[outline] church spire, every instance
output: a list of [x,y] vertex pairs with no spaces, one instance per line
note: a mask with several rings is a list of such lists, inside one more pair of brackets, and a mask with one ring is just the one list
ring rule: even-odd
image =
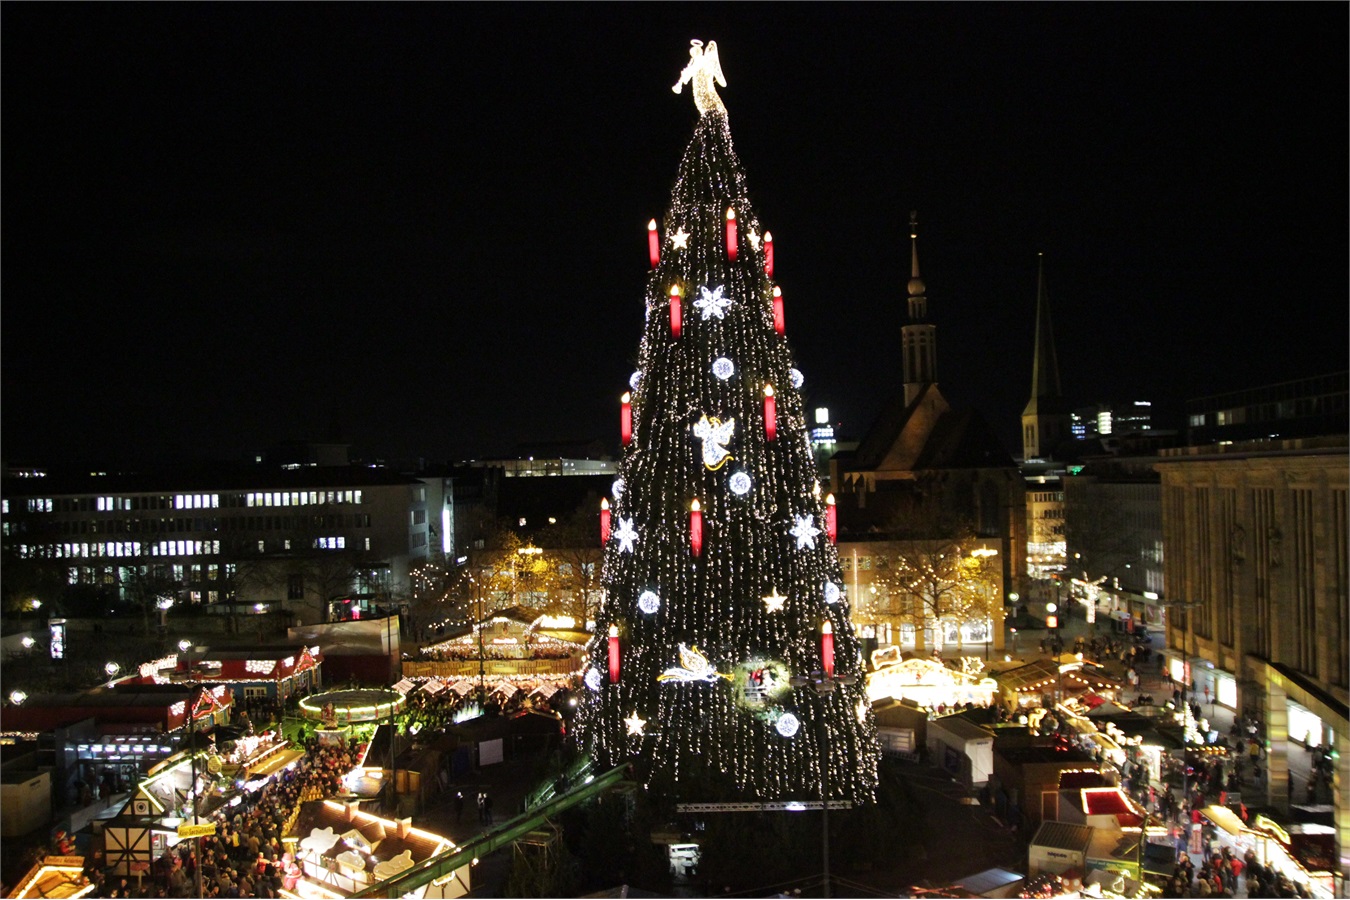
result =
[[1038,271],[1036,321],[1031,397],[1038,399],[1058,399],[1061,395],[1061,387],[1054,342],[1048,298],[1045,286],[1043,253],[1038,253]]
[[911,277],[907,286],[909,324],[902,327],[902,353],[905,378],[904,389],[906,404],[912,403],[925,387],[936,382],[936,357],[935,326],[927,322],[927,304],[925,284],[921,278],[917,254],[917,211],[912,211],[910,218],[911,256]]
[[1038,268],[1036,314],[1031,397],[1022,414],[1023,459],[1050,459],[1059,445],[1070,437],[1071,431],[1067,405],[1062,395],[1047,292],[1045,286],[1043,253],[1038,253]]

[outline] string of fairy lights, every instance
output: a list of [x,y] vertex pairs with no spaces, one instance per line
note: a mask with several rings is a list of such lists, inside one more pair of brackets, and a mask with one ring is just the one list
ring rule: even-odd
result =
[[[777,288],[725,113],[713,108],[702,114],[681,163],[669,210],[652,236],[653,268],[646,292],[646,321],[624,412],[625,447],[610,504],[602,581],[606,591],[585,673],[586,699],[576,724],[593,755],[605,766],[633,759],[646,786],[688,798],[695,784],[724,778],[732,794],[765,798],[819,798],[823,765],[832,797],[862,802],[874,796],[878,752],[870,709],[863,696],[861,648],[851,626],[838,555],[829,537],[800,391],[803,381],[783,332],[783,294]],[[858,676],[858,683],[821,695],[812,686],[792,687],[789,678],[829,668],[823,657],[822,640],[832,641],[835,673]]]

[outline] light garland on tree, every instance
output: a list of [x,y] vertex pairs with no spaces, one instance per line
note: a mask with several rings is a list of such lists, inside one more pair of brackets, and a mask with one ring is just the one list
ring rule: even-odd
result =
[[[686,151],[659,231],[668,243],[646,285],[647,312],[636,362],[643,378],[632,384],[632,440],[625,445],[611,499],[615,526],[604,549],[603,594],[584,678],[588,688],[573,731],[599,766],[631,762],[640,785],[684,800],[817,799],[823,782],[833,797],[864,803],[874,795],[879,755],[869,708],[860,720],[861,678],[825,696],[790,683],[792,676],[823,670],[821,620],[832,623],[836,672],[862,676],[861,646],[851,627],[836,546],[816,538],[827,513],[816,480],[801,379],[786,339],[774,326],[771,238],[759,220],[734,149],[724,109],[710,85],[720,82],[700,46],[686,71],[702,114]],[[690,452],[692,429],[703,418],[740,422],[729,438]],[[622,681],[603,684],[611,624],[622,634]],[[684,320],[677,340],[666,315],[672,285],[683,285],[681,302],[699,313]],[[624,721],[635,714],[662,726],[636,740]],[[728,209],[746,243],[748,259],[733,259],[739,239],[727,242]],[[691,497],[701,501],[702,543],[693,555]],[[764,385],[775,388],[772,426],[754,427],[766,411]],[[788,713],[798,722],[795,739],[785,739],[777,729]],[[768,586],[784,606],[771,612],[763,597]],[[817,723],[831,737],[828,753],[815,737]],[[736,466],[707,466],[725,450]],[[646,611],[647,593],[659,597],[656,610]]]

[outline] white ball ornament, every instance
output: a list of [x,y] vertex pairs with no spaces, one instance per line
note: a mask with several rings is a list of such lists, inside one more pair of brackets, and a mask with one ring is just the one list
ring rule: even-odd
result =
[[643,374],[641,371],[634,371],[630,377],[629,382],[631,388],[635,393],[638,389],[642,380]]
[[655,592],[648,590],[643,592],[639,595],[637,603],[640,610],[646,614],[654,614],[660,607],[660,598]]
[[620,478],[615,480],[612,484],[611,490],[616,501],[623,495],[625,488],[625,484],[624,479]]
[[735,366],[727,357],[720,357],[714,361],[712,368],[712,373],[718,378],[725,381],[732,377],[735,373]]
[[800,389],[804,382],[804,377],[800,371],[794,367],[789,370],[789,379],[791,384],[794,389]]
[[785,712],[775,723],[775,727],[779,734],[784,737],[789,738],[793,737],[797,732],[800,726],[800,722],[795,715],[789,712]]
[[732,492],[738,496],[744,496],[752,489],[752,481],[749,475],[741,470],[732,474],[729,480],[729,487]]
[[602,677],[598,669],[593,668],[589,668],[584,677],[584,683],[591,691],[599,691],[602,684]]
[[841,591],[838,585],[832,582],[826,581],[823,587],[824,599],[826,603],[831,604],[838,603],[841,597]]

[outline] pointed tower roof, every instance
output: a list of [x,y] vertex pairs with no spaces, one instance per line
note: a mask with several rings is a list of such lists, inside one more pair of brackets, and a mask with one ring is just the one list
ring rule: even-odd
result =
[[1062,393],[1047,293],[1045,286],[1043,253],[1038,253],[1038,273],[1036,327],[1033,366],[1033,379],[1031,397],[1035,399],[1059,398]]
[[912,211],[910,218],[911,255],[911,277],[907,289],[910,297],[922,297],[925,293],[925,285],[921,277],[917,253],[917,211]]

